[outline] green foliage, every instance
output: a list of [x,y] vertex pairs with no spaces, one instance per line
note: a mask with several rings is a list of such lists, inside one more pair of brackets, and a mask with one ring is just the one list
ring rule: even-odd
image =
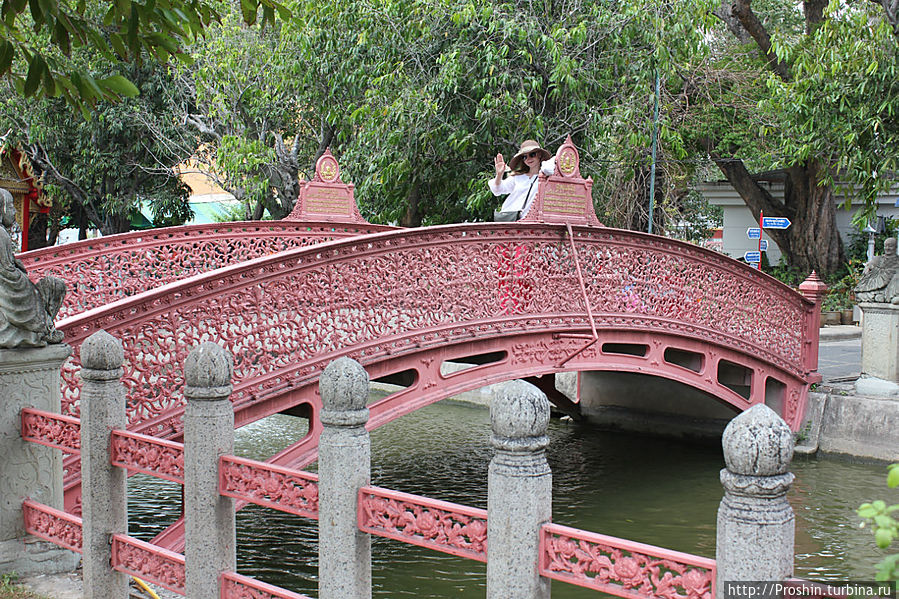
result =
[[785,284],[796,289],[806,279],[809,273],[798,267],[788,264],[782,257],[776,266],[768,268],[764,263],[762,265],[765,272]]
[[850,260],[842,271],[838,272],[827,280],[828,290],[821,308],[825,311],[838,311],[851,309],[855,303],[855,289],[865,265],[864,261],[856,260]]
[[[888,505],[882,499],[862,504],[857,510],[858,516],[864,519],[863,525],[870,524],[876,545],[882,549],[887,549],[899,536],[899,522],[894,515],[899,511],[899,504]],[[886,557],[878,565],[878,571],[875,578],[879,581],[899,581],[899,554],[894,554]],[[892,489],[899,487],[899,463],[895,463],[888,466],[887,486]]]
[[856,223],[865,223],[874,215],[876,195],[894,184],[890,174],[899,168],[895,150],[899,137],[899,98],[895,90],[895,82],[899,76],[899,46],[881,7],[874,3],[856,3],[831,0],[823,23],[810,34],[797,39],[785,36],[775,39],[775,50],[780,58],[791,65],[791,76],[787,81],[772,75],[767,78],[768,95],[760,104],[760,116],[767,121],[764,131],[774,137],[789,166],[816,156],[825,160],[829,166],[824,185],[840,185],[848,200],[862,200],[865,207],[856,214]]
[[[49,190],[57,199],[64,193],[72,218],[76,223],[85,216],[105,234],[127,231],[130,224],[129,214],[145,202],[150,202],[152,211],[161,225],[179,224],[190,215],[187,205],[188,191],[178,179],[172,168],[185,158],[164,141],[164,136],[178,132],[175,98],[169,93],[173,87],[170,74],[151,61],[141,66],[132,66],[129,75],[141,91],[140,96],[115,102],[102,101],[97,103],[90,120],[73,118],[62,98],[40,98],[31,102],[28,110],[21,110],[21,100],[9,86],[0,83],[0,120],[15,125],[7,142],[20,144],[35,166],[42,170],[45,182],[52,185]],[[107,67],[104,61],[82,48],[73,52],[70,61],[73,68],[103,76]]]
[[14,572],[0,574],[0,599],[48,599],[31,592],[17,583],[18,575]]
[[[869,234],[855,228],[849,235],[849,243],[847,249],[847,257],[852,260],[867,261],[867,255]],[[899,231],[899,220],[893,219],[888,217],[884,219],[884,231],[875,235],[875,255],[879,255],[883,253],[883,245],[885,240],[889,237],[895,237],[898,229]]]
[[[215,0],[169,0],[145,2],[134,0],[120,0],[110,3],[82,0],[74,3],[57,0],[3,0],[0,10],[0,75],[12,83],[18,94],[28,97],[39,95],[59,97],[87,112],[85,104],[92,105],[101,100],[112,101],[138,94],[137,86],[120,74],[112,74],[101,77],[87,69],[73,69],[67,59],[78,49],[88,50],[108,65],[118,65],[120,61],[140,62],[148,54],[164,64],[170,56],[186,58],[182,45],[203,35],[209,25],[219,18],[220,3]],[[240,0],[245,22],[253,24],[261,11],[263,23],[274,21],[276,11],[284,19],[290,13],[275,0]]]

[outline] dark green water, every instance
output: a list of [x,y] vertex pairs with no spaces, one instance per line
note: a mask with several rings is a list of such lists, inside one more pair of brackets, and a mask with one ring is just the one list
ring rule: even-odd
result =
[[[548,458],[553,471],[553,522],[714,558],[716,513],[722,492],[717,476],[724,463],[719,447],[690,445],[668,440],[602,432],[553,420],[550,424]],[[372,482],[376,485],[486,509],[486,475],[492,452],[489,442],[489,415],[487,410],[444,401],[404,417],[372,433]],[[873,580],[874,564],[882,558],[868,530],[860,530],[853,510],[861,503],[877,497],[899,502],[898,492],[886,488],[884,466],[797,458],[792,467],[797,479],[789,497],[796,514],[796,576],[828,581]],[[297,592],[317,596],[317,523],[253,505],[238,513],[238,571]],[[375,597],[472,598],[485,596],[485,565],[380,538],[373,538],[373,581]],[[141,475],[131,478],[129,510],[132,534],[148,540],[175,519],[180,508],[180,487]],[[292,417],[276,416],[236,431],[236,454],[262,459],[292,442],[305,432],[305,424]],[[558,599],[597,597],[597,593],[554,581],[553,596]]]

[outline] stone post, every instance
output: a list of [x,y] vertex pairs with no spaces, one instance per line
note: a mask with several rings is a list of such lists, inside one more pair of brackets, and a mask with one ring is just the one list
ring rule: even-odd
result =
[[60,412],[60,368],[71,353],[69,345],[57,344],[42,348],[28,349],[0,349],[0,455],[3,461],[0,470],[0,572],[14,571],[23,576],[34,574],[73,570],[77,563],[78,555],[25,534],[22,507],[23,500],[30,498],[58,509],[63,509],[62,456],[61,451],[23,440],[21,434],[21,409],[30,407],[56,413]]
[[219,492],[219,457],[233,453],[234,420],[233,407],[230,401],[232,373],[232,358],[228,352],[215,343],[206,342],[192,350],[185,363],[185,384],[184,393],[187,400],[184,417],[185,485],[185,596],[194,599],[220,599],[219,574],[225,571],[236,571],[236,543],[233,499],[221,496]]
[[884,397],[893,397],[899,395],[899,305],[891,303],[865,302],[859,304],[862,314],[861,375],[855,384],[856,392],[861,395]]
[[126,429],[126,400],[124,388],[120,381],[123,371],[124,351],[119,340],[102,330],[86,338],[81,347],[81,377],[84,383],[81,395],[81,451],[83,539],[83,586],[85,599],[125,599],[129,597],[128,576],[111,568],[111,536],[116,533],[127,534],[127,470],[111,465],[109,452],[112,429]]
[[522,381],[513,381],[507,385],[491,404],[492,443],[496,451],[488,470],[488,526],[487,599],[549,599],[551,581],[538,574],[539,550],[539,532],[542,525],[551,521],[552,509],[552,476],[545,454],[548,438],[546,434],[551,409],[545,395],[535,387]]
[[720,477],[725,493],[718,510],[717,527],[717,591],[720,597],[730,599],[742,596],[728,590],[728,583],[752,581],[781,581],[793,575],[795,515],[785,496],[795,476],[788,471],[793,455],[793,434],[787,425],[773,410],[762,404],[757,404],[732,420],[724,431],[722,439],[726,468],[721,470]]
[[320,415],[323,428],[319,443],[319,598],[324,599],[371,599],[371,557],[370,536],[359,531],[357,522],[358,494],[360,488],[369,485],[371,453],[369,432],[364,428],[370,414],[366,406],[369,390],[369,378],[362,366],[349,358],[339,358],[328,365],[320,377],[320,392],[323,406]]

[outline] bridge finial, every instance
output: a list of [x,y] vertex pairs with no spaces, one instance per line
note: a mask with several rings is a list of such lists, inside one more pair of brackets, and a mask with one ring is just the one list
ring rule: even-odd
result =
[[215,400],[229,396],[232,390],[232,383],[233,361],[230,352],[213,342],[204,342],[192,350],[186,359],[184,367],[185,387],[185,394],[189,399],[198,400]]
[[531,451],[544,448],[548,442],[546,434],[550,413],[549,403],[544,393],[532,385],[523,381],[517,380],[506,384],[503,390],[491,404],[490,412],[493,435],[493,443],[496,448],[515,452],[520,451]]
[[756,404],[732,420],[725,429],[722,438],[722,444],[727,469],[735,474],[754,476],[772,476],[786,473],[792,460],[794,443],[792,431],[780,416],[765,404]]
[[366,407],[369,393],[369,375],[358,362],[347,357],[341,357],[327,365],[319,379],[319,387],[323,406],[320,418],[323,423],[339,426],[356,426],[367,421],[369,412]]

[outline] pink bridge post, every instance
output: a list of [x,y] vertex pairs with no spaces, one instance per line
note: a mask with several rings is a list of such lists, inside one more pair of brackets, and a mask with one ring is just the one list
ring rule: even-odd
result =
[[807,299],[815,304],[807,308],[807,315],[804,327],[806,348],[804,354],[803,366],[809,376],[809,383],[816,383],[822,380],[821,374],[817,372],[818,364],[821,307],[828,288],[826,284],[819,278],[816,272],[812,271],[808,278],[799,286],[800,293]]

